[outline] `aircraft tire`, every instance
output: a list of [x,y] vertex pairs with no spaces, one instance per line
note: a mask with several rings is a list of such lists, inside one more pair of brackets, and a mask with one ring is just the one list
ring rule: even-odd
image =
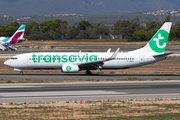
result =
[[86,75],[91,75],[93,73],[91,71],[87,70],[86,73]]
[[23,75],[23,71],[22,72],[21,70],[20,75]]

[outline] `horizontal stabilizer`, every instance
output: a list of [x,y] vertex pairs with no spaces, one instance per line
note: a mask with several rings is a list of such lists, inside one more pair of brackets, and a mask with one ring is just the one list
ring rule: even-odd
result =
[[153,55],[153,57],[157,57],[171,55],[169,54],[173,54],[173,52],[166,52],[162,54]]

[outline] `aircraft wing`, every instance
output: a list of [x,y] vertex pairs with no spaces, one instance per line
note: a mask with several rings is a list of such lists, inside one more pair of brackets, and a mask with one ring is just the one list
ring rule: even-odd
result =
[[104,62],[116,59],[118,53],[120,49],[119,47],[113,54],[110,58],[103,60],[97,61],[93,61],[84,63],[80,63],[78,64],[79,68],[84,69],[88,69],[86,68],[93,69],[99,69],[99,66],[101,66],[105,63]]
[[155,57],[166,56],[170,54],[173,54],[173,52],[166,52],[162,54],[153,55],[153,57]]

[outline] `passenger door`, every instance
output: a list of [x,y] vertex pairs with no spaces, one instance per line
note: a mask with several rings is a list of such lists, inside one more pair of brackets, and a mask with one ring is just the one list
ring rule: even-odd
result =
[[28,56],[24,55],[23,58],[23,63],[26,64],[28,63]]

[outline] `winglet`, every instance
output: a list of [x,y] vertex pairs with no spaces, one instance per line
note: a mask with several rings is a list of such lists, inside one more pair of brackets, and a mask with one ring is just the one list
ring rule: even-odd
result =
[[107,52],[108,54],[111,50],[111,49],[110,47]]
[[118,53],[120,49],[121,48],[118,48],[111,57],[110,59],[116,59]]

